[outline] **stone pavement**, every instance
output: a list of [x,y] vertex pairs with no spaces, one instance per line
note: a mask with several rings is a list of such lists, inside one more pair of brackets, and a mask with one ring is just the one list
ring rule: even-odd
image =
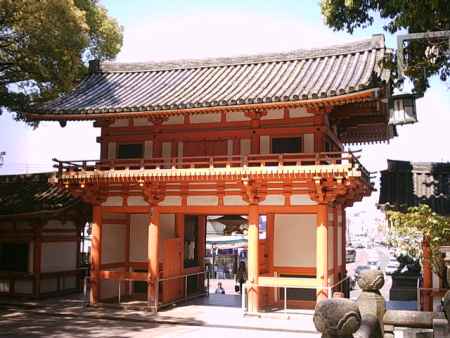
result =
[[261,317],[243,316],[240,308],[233,306],[240,302],[239,295],[210,295],[209,299],[205,297],[161,311],[156,315],[146,311],[126,310],[115,307],[86,307],[84,300],[74,297],[60,298],[32,303],[0,303],[0,337],[14,336],[25,337],[142,337],[151,335],[153,337],[197,337],[204,335],[218,337],[243,337],[247,338],[256,337],[319,337],[312,322],[312,311],[301,311],[289,313],[289,320],[285,314],[268,314]]

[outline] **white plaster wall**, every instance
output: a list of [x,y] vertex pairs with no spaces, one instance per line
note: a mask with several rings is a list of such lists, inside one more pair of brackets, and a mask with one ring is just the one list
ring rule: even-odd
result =
[[196,123],[216,123],[221,121],[221,113],[206,113],[204,114],[194,114],[190,116],[190,122],[195,124]]
[[104,221],[110,219],[117,220],[115,219],[127,220],[128,216],[128,214],[124,213],[111,213],[103,212],[102,215],[102,217]]
[[16,293],[25,294],[32,294],[33,284],[32,280],[17,280],[15,283],[15,291]]
[[278,119],[283,119],[284,117],[284,110],[282,109],[273,109],[267,111],[267,114],[261,117],[261,120]]
[[126,118],[122,119],[117,119],[109,126],[112,127],[128,127],[129,125],[129,120]]
[[265,135],[260,137],[260,153],[263,154],[269,154],[270,152],[270,137]]
[[45,279],[41,279],[40,286],[40,291],[41,293],[45,293],[56,292],[57,290],[57,278],[43,278]]
[[188,196],[187,199],[187,204],[193,206],[201,206],[203,205],[208,206],[217,206],[218,204],[218,197],[216,196],[210,195],[212,196]]
[[328,234],[328,269],[329,269],[333,268],[334,256],[334,244],[333,246],[334,227],[329,226],[328,229],[327,236]]
[[316,222],[317,218],[315,214],[276,214],[274,226],[274,266],[297,267],[316,267]]
[[110,160],[115,159],[116,157],[116,143],[114,142],[109,142],[108,144],[107,159]]
[[169,158],[171,157],[171,153],[172,143],[170,142],[162,142],[162,157],[165,158]]
[[251,118],[247,116],[246,117],[245,112],[238,111],[240,112],[230,112],[226,113],[226,121],[232,122],[239,121],[249,121],[250,119]]
[[306,117],[310,117],[314,115],[315,114],[309,113],[307,112],[306,108],[302,107],[298,107],[300,108],[294,108],[289,110],[289,117],[291,118]]
[[153,141],[149,140],[148,140],[144,142],[144,159],[151,159],[153,156]]
[[308,134],[304,134],[303,137],[303,144],[304,152],[307,153],[314,153],[314,134],[310,134],[310,133]]
[[9,280],[0,280],[0,293],[9,293],[10,291],[10,287]]
[[290,196],[290,204],[293,205],[316,205],[317,203],[311,199],[309,195],[303,194],[294,194]]
[[129,196],[127,200],[128,205],[131,206],[147,206],[148,204],[144,199],[144,197],[142,196]]
[[245,156],[246,155],[250,154],[251,150],[251,140],[249,139],[241,139],[240,142],[240,154]]
[[173,115],[168,118],[168,120],[163,122],[163,125],[167,125],[182,124],[184,123],[184,116],[182,115]]
[[123,204],[123,197],[119,196],[108,196],[105,202],[102,203],[102,206],[122,206]]
[[[104,279],[100,281],[100,299],[106,299],[116,297],[118,296],[118,283],[120,283],[116,280],[108,279]],[[123,271],[123,268],[117,268],[115,269],[108,269],[111,271]],[[124,284],[122,284],[123,288]]]
[[148,261],[148,236],[149,216],[145,214],[130,214],[130,261]]
[[164,200],[159,203],[160,206],[181,206],[181,197],[179,196],[166,196]]
[[43,230],[48,229],[63,229],[64,227],[64,223],[63,223],[59,220],[48,220],[44,226],[43,225]]
[[223,196],[224,205],[227,206],[244,206],[248,204],[242,199],[242,196],[234,195]]
[[284,205],[285,203],[285,197],[282,195],[267,195],[265,199],[259,204],[262,205]]
[[76,269],[77,245],[75,241],[71,242],[46,242],[42,243],[41,266],[41,272],[53,272],[73,270]]
[[126,229],[126,225],[122,224],[108,224],[106,223],[102,225],[102,241],[101,264],[120,263],[125,261],[125,249]]
[[147,119],[149,118],[134,118],[133,121],[133,125],[137,127],[145,126],[149,126],[153,124]]
[[342,228],[340,225],[338,228],[337,240],[338,242],[337,249],[338,251],[337,256],[337,260],[338,266],[342,265]]

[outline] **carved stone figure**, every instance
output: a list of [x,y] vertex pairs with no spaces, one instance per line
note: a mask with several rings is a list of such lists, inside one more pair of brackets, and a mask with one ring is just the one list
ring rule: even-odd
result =
[[345,337],[353,337],[353,335],[359,328],[361,324],[361,315],[357,304],[349,299],[344,299],[336,298],[334,299],[329,299],[321,301],[316,305],[313,321],[317,330],[322,333],[322,338]]

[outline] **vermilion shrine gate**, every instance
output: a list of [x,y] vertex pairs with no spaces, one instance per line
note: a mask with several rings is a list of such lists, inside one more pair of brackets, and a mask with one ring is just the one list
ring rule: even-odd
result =
[[[304,293],[288,299],[290,304],[302,307],[313,307],[317,297],[327,297],[330,287],[345,277],[345,208],[373,191],[368,172],[353,154],[344,150],[343,144],[385,141],[395,136],[395,126],[388,125],[390,96],[389,71],[383,68],[383,60],[391,54],[384,44],[384,36],[374,36],[369,39],[329,48],[256,56],[156,63],[91,63],[90,74],[74,91],[27,114],[31,120],[55,120],[63,125],[70,120],[94,120],[94,126],[100,128],[100,159],[91,161],[58,161],[58,183],[93,205],[92,282],[91,302],[98,303],[118,296],[117,282],[127,280],[121,294],[130,297],[144,291],[147,282],[147,302],[156,307],[181,297],[187,291],[177,279],[160,281],[169,277],[192,274],[187,287],[191,293],[203,288],[203,260],[205,248],[205,220],[207,215],[246,215],[248,219],[248,311],[254,312],[278,303],[280,296],[272,287],[291,286],[314,289],[313,294]],[[261,214],[267,216],[267,237],[259,240],[259,222]]]

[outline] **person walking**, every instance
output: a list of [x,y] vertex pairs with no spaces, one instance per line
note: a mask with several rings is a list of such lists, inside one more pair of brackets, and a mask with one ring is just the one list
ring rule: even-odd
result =
[[247,274],[246,265],[244,261],[240,261],[238,269],[236,276],[236,283],[240,284],[239,285],[239,291],[242,296],[242,288],[243,284],[247,281]]

